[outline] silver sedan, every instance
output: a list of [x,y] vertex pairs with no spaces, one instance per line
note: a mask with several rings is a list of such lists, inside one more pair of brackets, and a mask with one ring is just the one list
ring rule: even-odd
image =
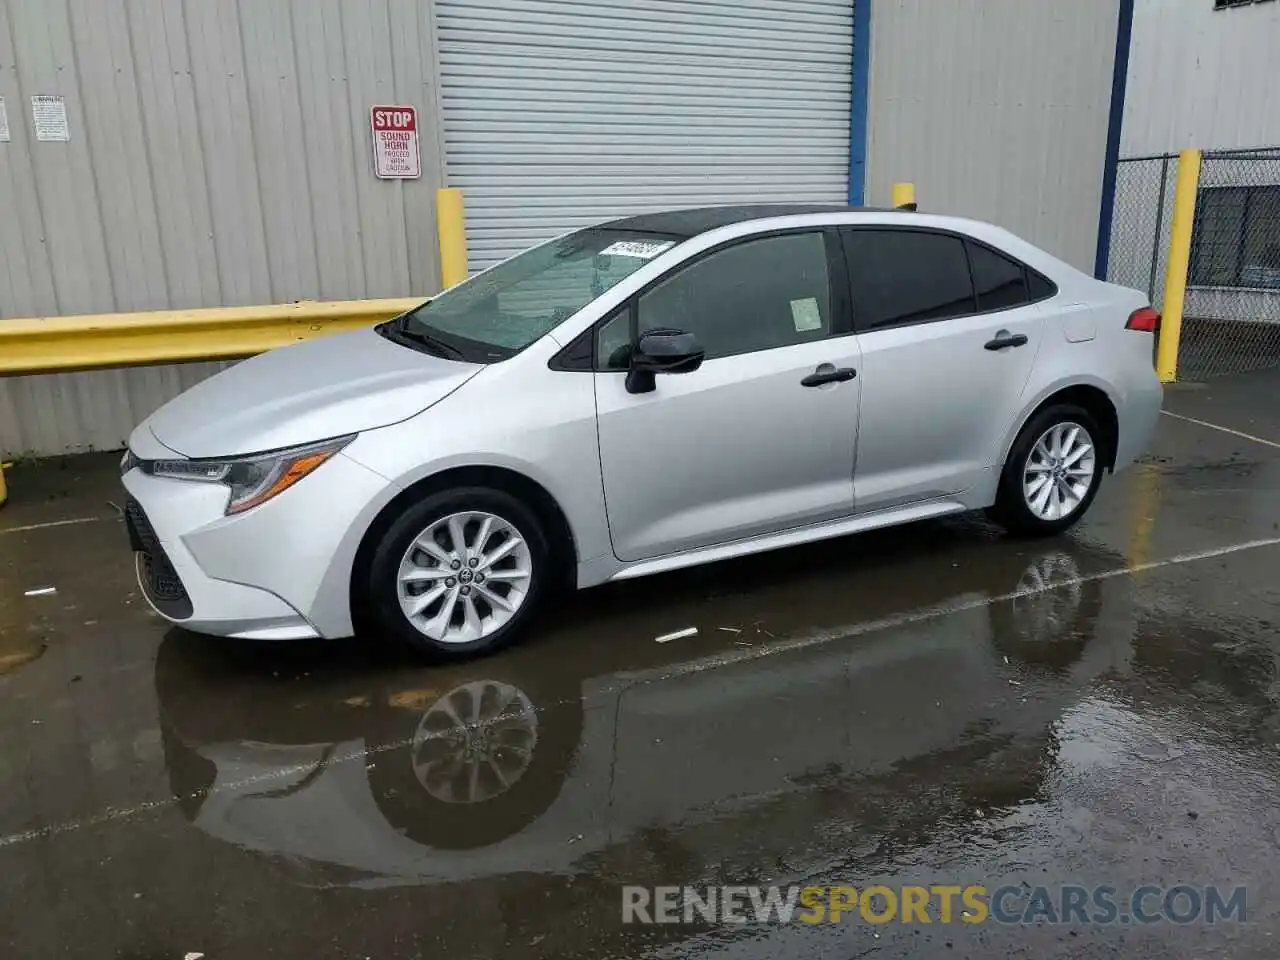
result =
[[1140,293],[1097,281],[999,228],[974,221],[904,212],[810,206],[704,208],[631,217],[560,236],[481,273],[417,308],[373,329],[305,342],[240,363],[172,400],[133,431],[123,464],[128,526],[144,593],[161,615],[194,631],[269,640],[346,636],[360,623],[429,655],[460,656],[489,651],[517,637],[540,600],[559,586],[585,587],[947,514],[983,509],[1015,535],[1059,534],[1085,514],[1106,472],[1121,469],[1147,448],[1163,396],[1152,366],[1152,336],[1160,319]]

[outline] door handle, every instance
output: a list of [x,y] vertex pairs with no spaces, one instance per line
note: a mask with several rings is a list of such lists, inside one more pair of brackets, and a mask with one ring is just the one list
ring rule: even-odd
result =
[[855,378],[857,374],[854,368],[837,368],[824,364],[819,369],[803,378],[801,384],[806,387],[816,387],[831,383],[843,382]]
[[999,330],[994,338],[985,343],[984,348],[990,351],[999,350],[1008,347],[1018,347],[1024,345],[1028,342],[1028,336],[1021,334],[1012,334],[1005,330]]

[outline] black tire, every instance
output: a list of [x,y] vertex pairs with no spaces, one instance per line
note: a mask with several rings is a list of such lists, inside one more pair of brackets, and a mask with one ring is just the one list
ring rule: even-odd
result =
[[[1084,408],[1071,404],[1059,404],[1043,409],[1031,417],[1017,436],[1002,470],[995,504],[987,514],[1013,535],[1024,537],[1044,537],[1056,535],[1070,528],[1086,513],[1099,489],[1107,458],[1105,438],[1095,419]],[[1075,423],[1087,432],[1095,450],[1095,467],[1088,490],[1074,510],[1065,516],[1051,520],[1043,519],[1031,511],[1023,496],[1022,480],[1032,449],[1044,433],[1059,423]]]
[[[534,614],[550,576],[551,559],[548,538],[535,513],[509,493],[491,488],[473,487],[439,492],[409,506],[386,529],[373,552],[364,575],[363,606],[371,626],[379,635],[419,655],[436,661],[463,659],[492,652],[516,640]],[[492,514],[509,523],[528,545],[530,553],[531,579],[525,598],[511,619],[496,630],[474,641],[453,643],[436,640],[419,630],[401,609],[397,585],[399,565],[411,543],[435,521],[452,513],[474,511]]]

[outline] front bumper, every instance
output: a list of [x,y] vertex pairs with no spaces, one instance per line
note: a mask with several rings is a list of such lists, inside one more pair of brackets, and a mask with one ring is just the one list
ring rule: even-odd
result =
[[[150,476],[135,468],[124,474],[123,483],[129,496],[126,516],[143,594],[159,615],[194,632],[248,639],[299,639],[348,634],[350,617],[346,597],[318,602],[322,584],[335,563],[349,562],[349,550],[344,549],[365,509],[388,487],[388,481],[339,453],[309,476],[271,500],[241,514],[225,516],[228,492],[222,485]],[[349,569],[340,580],[349,584]]]
[[176,570],[138,501],[130,497],[126,500],[125,519],[130,544],[135,553],[136,569],[139,585],[145,597],[158,613],[179,620],[189,618],[193,611],[191,601],[181,577]]

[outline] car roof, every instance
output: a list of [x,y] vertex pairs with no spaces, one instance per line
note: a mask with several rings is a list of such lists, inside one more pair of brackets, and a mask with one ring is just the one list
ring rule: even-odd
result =
[[718,228],[750,221],[806,214],[835,214],[861,212],[892,212],[883,208],[811,203],[803,204],[790,204],[777,203],[689,208],[636,215],[601,224],[601,228],[656,233],[688,239]]

